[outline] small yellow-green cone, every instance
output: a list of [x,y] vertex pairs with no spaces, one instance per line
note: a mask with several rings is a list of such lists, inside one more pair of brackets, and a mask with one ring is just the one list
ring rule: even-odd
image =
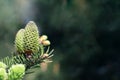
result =
[[32,21],[28,21],[30,22],[26,25],[23,39],[24,45],[24,47],[25,51],[29,51],[30,49],[33,53],[37,53],[39,50],[39,33],[38,28],[34,22]]
[[24,32],[25,30],[24,29],[20,29],[17,33],[16,35],[15,42],[15,47],[18,52],[23,52],[24,50],[23,43],[24,45],[23,40]]

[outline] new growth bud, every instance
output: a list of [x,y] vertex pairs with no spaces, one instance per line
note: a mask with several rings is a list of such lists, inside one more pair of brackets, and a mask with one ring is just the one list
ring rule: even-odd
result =
[[2,62],[0,62],[0,68],[5,68],[3,69],[7,68],[7,65]]
[[25,66],[22,64],[15,64],[17,65],[12,65],[12,66],[8,71],[8,76],[10,80],[21,80],[21,79],[25,73]]
[[7,73],[5,69],[4,68],[0,68],[0,80],[7,80]]
[[50,41],[48,40],[44,41],[41,43],[45,46],[49,46],[50,45]]
[[42,44],[44,46],[49,46],[50,45],[50,41],[46,39],[48,39],[49,38],[45,35],[42,35],[39,39],[40,44]]
[[42,35],[39,39],[41,44],[42,40],[43,41],[47,40],[49,38],[45,35]]

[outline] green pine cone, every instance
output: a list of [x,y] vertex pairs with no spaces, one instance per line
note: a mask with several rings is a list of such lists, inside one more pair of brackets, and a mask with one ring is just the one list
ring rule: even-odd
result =
[[37,53],[39,49],[39,34],[38,27],[36,25],[33,21],[31,21],[26,25],[25,29],[24,38],[23,37],[24,47],[25,51],[32,51],[33,53]]
[[24,29],[20,29],[17,33],[16,35],[15,42],[15,47],[17,51],[21,53],[22,52],[24,52],[23,41],[24,32],[25,30]]

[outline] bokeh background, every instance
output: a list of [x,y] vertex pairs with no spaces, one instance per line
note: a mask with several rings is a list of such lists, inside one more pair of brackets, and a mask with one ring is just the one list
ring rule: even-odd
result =
[[2,58],[6,56],[11,55],[12,52],[14,52],[14,40],[16,33],[20,28],[24,28],[28,21],[33,20],[31,21],[35,21],[38,26],[40,30],[40,35],[44,34],[48,35],[49,39],[51,42],[51,48],[55,49],[54,53],[54,57],[52,58],[53,62],[49,64],[45,64],[43,63],[40,68],[34,69],[35,73],[29,74],[25,76],[24,80],[120,80],[120,0],[0,0],[0,58]]

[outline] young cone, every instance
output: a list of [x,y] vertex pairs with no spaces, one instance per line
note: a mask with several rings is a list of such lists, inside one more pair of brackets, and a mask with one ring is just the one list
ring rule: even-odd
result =
[[16,35],[15,42],[15,47],[18,52],[20,52],[20,53],[24,51],[23,43],[24,45],[23,40],[24,32],[25,30],[24,29],[20,29],[17,33]]
[[25,30],[23,41],[24,41],[24,46],[25,52],[33,51],[31,52],[36,53],[37,53],[39,49],[39,33],[38,28],[34,22],[32,21],[31,21],[26,25]]

